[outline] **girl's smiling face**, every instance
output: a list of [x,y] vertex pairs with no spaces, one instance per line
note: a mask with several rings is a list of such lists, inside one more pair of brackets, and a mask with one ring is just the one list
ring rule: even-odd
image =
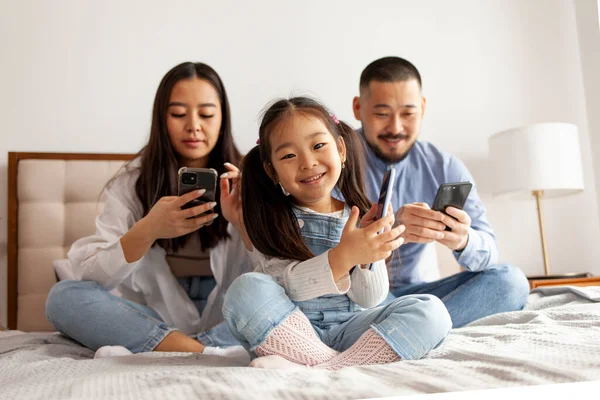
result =
[[[331,193],[337,183],[341,173],[342,164],[345,160],[346,151],[343,139],[336,140],[321,120],[313,116],[296,113],[290,118],[279,122],[273,130],[269,138],[269,142],[271,150],[271,161],[275,174],[272,178],[280,183],[290,194],[294,199],[295,204],[323,213],[331,212],[336,209],[332,200]],[[265,166],[266,171],[270,174],[269,167]]]

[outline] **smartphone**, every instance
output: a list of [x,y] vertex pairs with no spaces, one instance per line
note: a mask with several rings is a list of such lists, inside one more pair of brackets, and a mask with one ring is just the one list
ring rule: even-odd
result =
[[[195,168],[181,167],[178,172],[178,196],[194,191],[205,189],[206,191],[202,196],[187,203],[181,209],[185,209],[200,205],[205,203],[215,201],[217,178],[218,174],[216,170],[211,168]],[[212,213],[211,209],[205,213]]]
[[[393,187],[395,182],[396,176],[396,170],[390,167],[384,175],[380,191],[377,209],[376,216],[376,220],[377,220],[386,216],[388,211],[392,196],[393,192]],[[378,232],[380,235],[383,231]]]
[[[454,183],[444,183],[439,186],[435,199],[431,208],[433,210],[442,212],[446,214],[445,209],[448,207],[454,207],[462,210],[465,204],[472,187],[472,183],[468,182],[458,182]],[[449,227],[446,227],[447,232],[451,230]]]
[[[383,178],[378,201],[376,215],[374,220],[379,220],[387,215],[393,192],[393,187],[395,182],[396,176],[396,170],[390,166],[385,173]],[[377,234],[381,234],[385,231],[382,228]],[[372,268],[373,264],[369,264],[369,270],[373,269]]]

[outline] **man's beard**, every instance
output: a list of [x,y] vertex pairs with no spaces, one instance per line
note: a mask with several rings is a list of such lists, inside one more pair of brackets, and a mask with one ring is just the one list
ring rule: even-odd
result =
[[[392,164],[397,163],[405,159],[414,145],[416,141],[412,143],[406,151],[401,154],[393,155],[392,156],[385,154],[381,151],[377,145],[373,144],[368,141],[366,141],[368,145],[377,157],[386,163]],[[408,135],[398,134],[397,135],[391,134],[378,135],[378,139],[408,139]]]

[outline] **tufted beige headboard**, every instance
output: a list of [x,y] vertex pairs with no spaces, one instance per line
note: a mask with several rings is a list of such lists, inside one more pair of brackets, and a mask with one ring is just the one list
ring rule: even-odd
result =
[[72,243],[79,238],[93,234],[95,218],[102,206],[98,199],[102,188],[126,161],[135,158],[134,154],[29,153],[8,152],[8,159],[8,291],[8,328],[26,331],[52,331],[54,327],[45,319],[45,303],[47,294],[56,281],[52,263],[54,259],[64,258]]

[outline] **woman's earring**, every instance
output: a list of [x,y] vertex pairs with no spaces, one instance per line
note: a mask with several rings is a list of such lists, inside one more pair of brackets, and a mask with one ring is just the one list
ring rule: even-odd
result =
[[345,162],[346,161],[342,162],[341,168],[344,169],[345,167]]
[[278,183],[284,196],[289,196],[290,194],[290,193],[286,191],[282,184],[280,182]]

